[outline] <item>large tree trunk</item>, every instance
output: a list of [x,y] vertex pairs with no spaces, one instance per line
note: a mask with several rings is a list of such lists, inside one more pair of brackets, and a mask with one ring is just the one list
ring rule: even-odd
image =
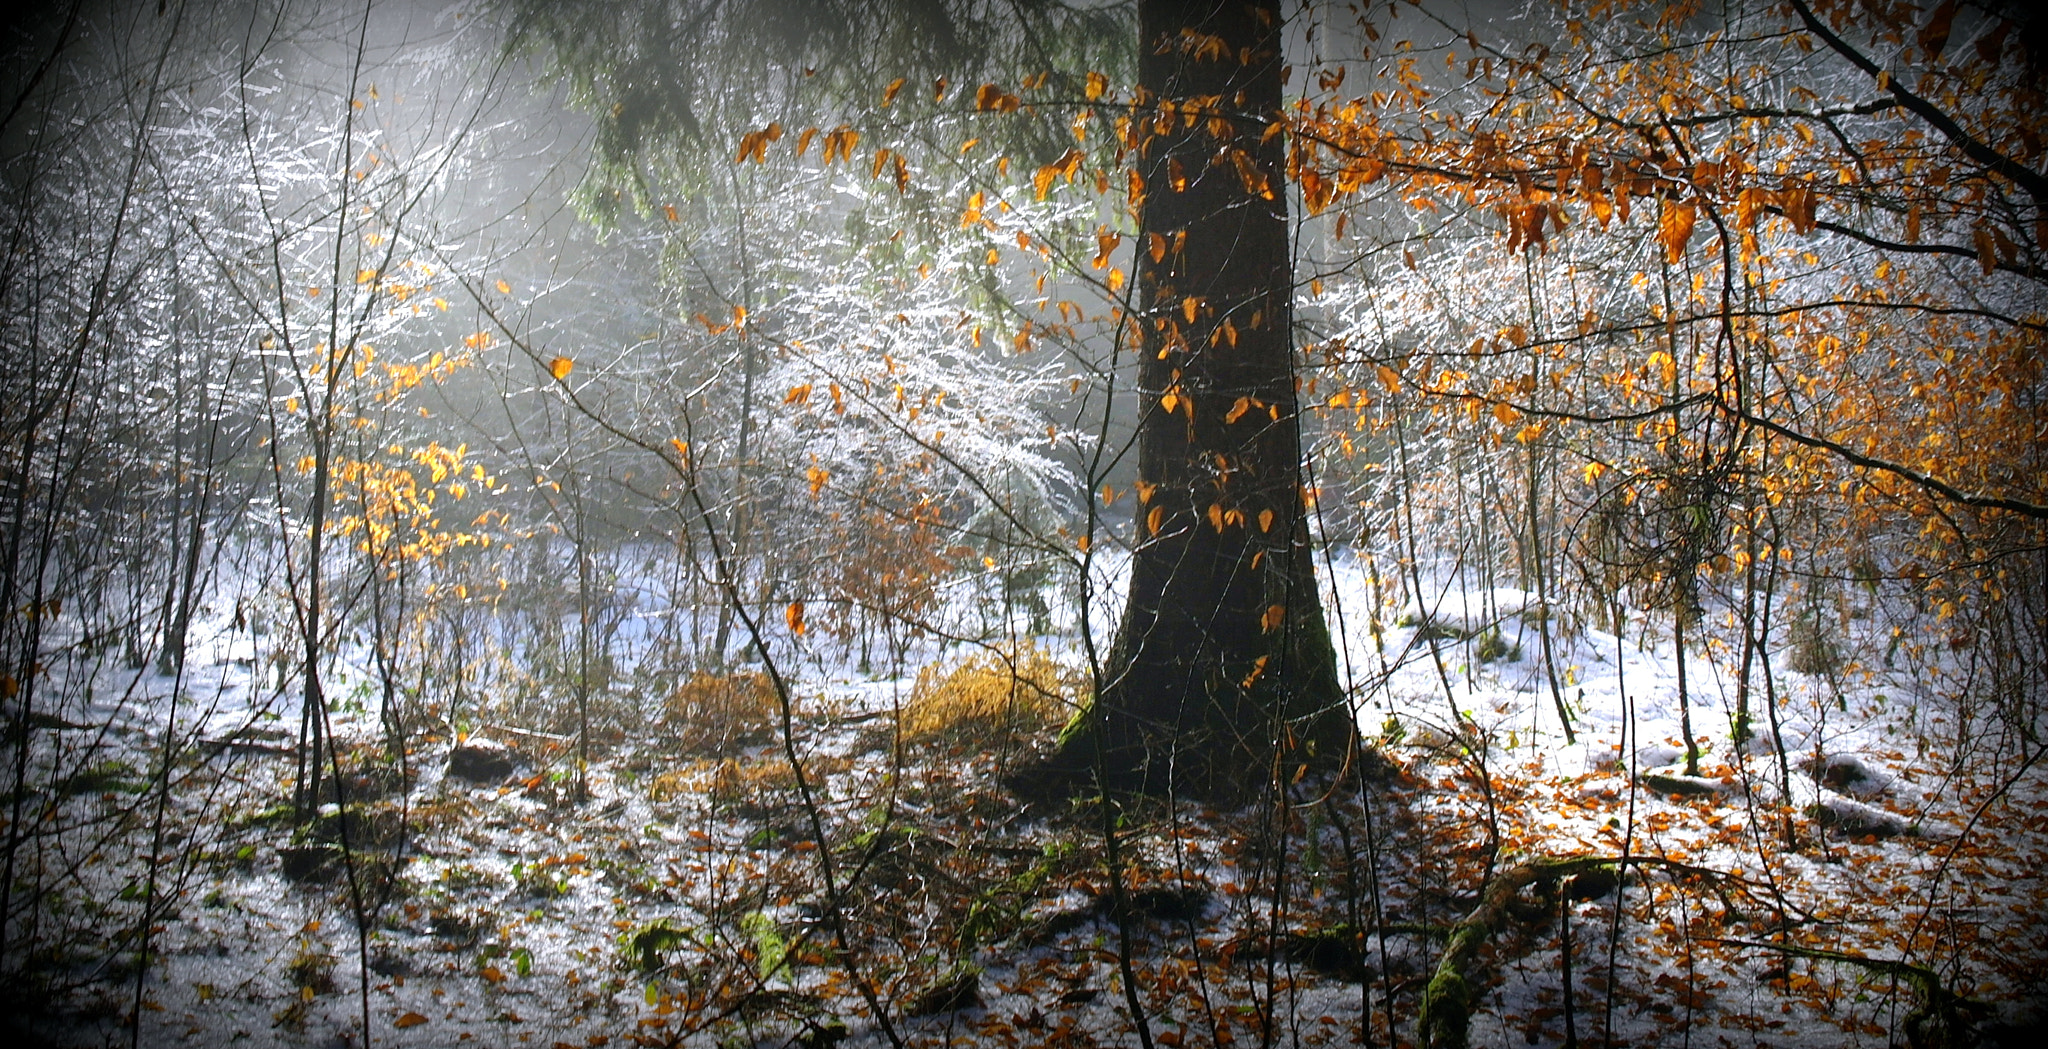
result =
[[1141,92],[1159,115],[1133,131],[1143,189],[1136,265],[1141,307],[1138,542],[1127,607],[1095,707],[1068,731],[1055,765],[1093,768],[1111,789],[1238,796],[1276,774],[1291,777],[1301,764],[1335,765],[1346,757],[1357,738],[1340,689],[1315,582],[1305,510],[1291,332],[1292,281],[1282,134],[1266,134],[1282,106],[1281,24],[1278,0],[1145,0],[1141,5]]

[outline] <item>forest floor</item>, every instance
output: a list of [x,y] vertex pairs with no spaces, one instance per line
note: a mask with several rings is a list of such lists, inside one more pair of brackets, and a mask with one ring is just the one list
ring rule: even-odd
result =
[[[138,687],[55,719],[80,771],[37,803],[84,829],[46,846],[45,987],[16,1032],[61,1045],[360,1045],[366,1017],[372,1045],[1139,1045],[1135,1006],[1154,1046],[1421,1044],[1419,1011],[1449,942],[1480,917],[1491,933],[1465,963],[1472,1045],[1885,1046],[1932,1043],[1946,1021],[1956,1044],[2033,1044],[2048,956],[2048,779],[2009,719],[1960,701],[1981,669],[1909,610],[1867,599],[1827,638],[1782,645],[1744,676],[1730,624],[1710,614],[1681,669],[1667,629],[1552,630],[1546,658],[1540,602],[1515,590],[1446,588],[1400,617],[1337,616],[1364,734],[1385,760],[1372,778],[1294,784],[1286,802],[1222,812],[1191,803],[1023,805],[1003,777],[1052,736],[1057,712],[1014,717],[983,702],[1002,664],[964,649],[926,652],[936,670],[889,679],[822,662],[799,675],[787,739],[774,704],[699,678],[697,702],[648,711],[638,731],[597,749],[579,802],[564,739],[516,724],[477,725],[453,771],[454,732],[421,728],[404,769],[375,768],[381,730],[366,701],[336,710],[352,813],[295,833],[288,818],[296,702],[270,693],[247,636],[224,631],[176,688],[188,748],[168,795],[148,789],[174,682],[138,671]],[[158,854],[149,970],[138,981],[134,938]],[[1570,859],[1503,901],[1481,893],[1548,858]],[[1730,742],[1738,693],[1756,710],[1751,740]],[[1337,564],[1334,592],[1367,592],[1357,564]],[[1071,640],[1043,639],[1065,676],[1079,656]],[[1702,748],[1697,776],[1685,774],[1684,718]]]

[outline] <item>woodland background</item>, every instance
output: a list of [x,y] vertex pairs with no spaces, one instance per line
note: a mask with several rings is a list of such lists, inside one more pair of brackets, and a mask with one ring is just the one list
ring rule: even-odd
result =
[[176,1],[56,6],[9,26],[0,96],[0,981],[17,1034],[60,1044],[275,1044],[2022,1045],[2040,1019],[2048,640],[2048,165],[2042,157],[2048,22],[2002,3],[1288,3],[1286,108],[1256,117],[1285,145],[1284,171],[1225,167],[1288,205],[1304,468],[1316,567],[1347,698],[1376,757],[1338,775],[1286,776],[1242,806],[1162,797],[1027,798],[1012,787],[1100,683],[1133,553],[1161,530],[1130,446],[1143,413],[1195,410],[1136,383],[1130,320],[1140,253],[1134,151],[1148,122],[1209,119],[1141,95],[1135,8],[1113,4],[377,4]]

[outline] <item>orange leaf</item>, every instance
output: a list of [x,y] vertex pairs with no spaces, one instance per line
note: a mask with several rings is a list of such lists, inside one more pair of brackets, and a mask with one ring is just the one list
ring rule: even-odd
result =
[[1285,605],[1275,604],[1269,607],[1262,617],[1262,632],[1270,632],[1279,627],[1285,620]]
[[1744,188],[1738,195],[1736,203],[1736,221],[1738,226],[1746,230],[1754,228],[1758,217],[1766,207],[1775,203],[1777,195],[1773,191],[1760,187]]
[[428,1018],[416,1012],[407,1012],[394,1021],[394,1026],[400,1029],[405,1029],[428,1023]]
[[505,280],[501,279],[496,282],[496,289],[502,294],[510,294],[511,288],[509,284]]
[[1092,261],[1093,268],[1100,269],[1105,268],[1109,263],[1111,255],[1120,244],[1121,238],[1119,233],[1105,231],[1097,234],[1098,246],[1098,252]]
[[1796,233],[1805,234],[1815,227],[1816,203],[1811,186],[1804,182],[1787,179],[1778,195],[1780,208]]
[[887,86],[880,102],[882,108],[889,107],[898,93],[906,83],[906,78],[898,77]]
[[549,371],[552,377],[559,381],[565,379],[573,369],[574,363],[570,358],[558,356],[549,361]]
[[1040,168],[1035,172],[1032,180],[1036,199],[1041,201],[1046,199],[1050,188],[1059,173],[1055,165],[1048,164]]
[[1676,264],[1683,258],[1697,219],[1696,205],[1691,201],[1667,201],[1660,218],[1657,239],[1664,246],[1667,263]]
[[794,601],[787,606],[785,614],[786,622],[792,633],[800,636],[804,634],[807,628],[804,616],[804,604],[800,601]]
[[1260,526],[1261,532],[1270,532],[1275,516],[1274,512],[1271,508],[1260,511],[1258,519]]

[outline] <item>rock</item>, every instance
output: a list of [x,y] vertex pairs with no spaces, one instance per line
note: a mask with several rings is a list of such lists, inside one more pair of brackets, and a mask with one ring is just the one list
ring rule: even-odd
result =
[[1531,593],[1511,588],[1495,588],[1489,592],[1485,590],[1468,591],[1456,590],[1434,594],[1426,603],[1409,602],[1396,622],[1398,626],[1422,628],[1418,639],[1429,637],[1455,640],[1478,636],[1482,633],[1497,628],[1509,617],[1520,615],[1534,623],[1548,612]]
[[499,784],[510,778],[515,770],[510,751],[502,745],[489,740],[471,739],[455,747],[450,753],[447,773],[451,776],[483,784]]
[[1748,756],[1762,756],[1773,755],[1778,751],[1776,741],[1769,729],[1752,728],[1751,733],[1737,748],[1739,753]]
[[1799,766],[1826,787],[1841,793],[1868,796],[1882,793],[1892,784],[1892,776],[1870,765],[1861,755],[1846,753],[1828,755],[1824,758],[1808,757]]
[[1640,778],[1643,784],[1653,790],[1665,795],[1706,796],[1720,793],[1724,786],[1719,780],[1673,773],[1646,773]]
[[972,966],[963,966],[913,996],[908,1011],[910,1016],[929,1016],[972,1008],[980,1004],[980,969]]
[[1905,818],[1880,808],[1838,796],[1823,795],[1820,801],[1807,810],[1821,825],[1848,837],[1867,835],[1882,838],[1902,835],[1916,836],[1917,832]]
[[1601,867],[1572,876],[1564,881],[1562,891],[1566,900],[1577,901],[1599,899],[1614,891],[1620,884],[1620,875],[1613,868]]
[[381,802],[370,804],[351,804],[345,814],[340,806],[332,804],[323,805],[310,829],[314,841],[336,845],[346,844],[357,852],[391,849],[401,841],[405,833],[403,811],[394,804]]
[[1638,766],[1645,769],[1673,764],[1683,758],[1685,751],[1679,747],[1658,743],[1652,743],[1637,748],[1635,755]]
[[336,871],[340,850],[331,844],[312,844],[282,846],[277,849],[280,862],[280,872],[288,881],[299,882],[327,879]]
[[[1164,922],[1180,923],[1201,920],[1209,905],[1212,896],[1205,890],[1195,886],[1178,887],[1154,887],[1127,893],[1123,899],[1130,915]],[[1106,894],[1099,899],[1102,909],[1106,915],[1114,913],[1114,897]]]
[[449,941],[455,945],[466,946],[474,943],[493,932],[494,924],[484,912],[437,907],[430,914],[428,921],[428,930],[432,936]]

